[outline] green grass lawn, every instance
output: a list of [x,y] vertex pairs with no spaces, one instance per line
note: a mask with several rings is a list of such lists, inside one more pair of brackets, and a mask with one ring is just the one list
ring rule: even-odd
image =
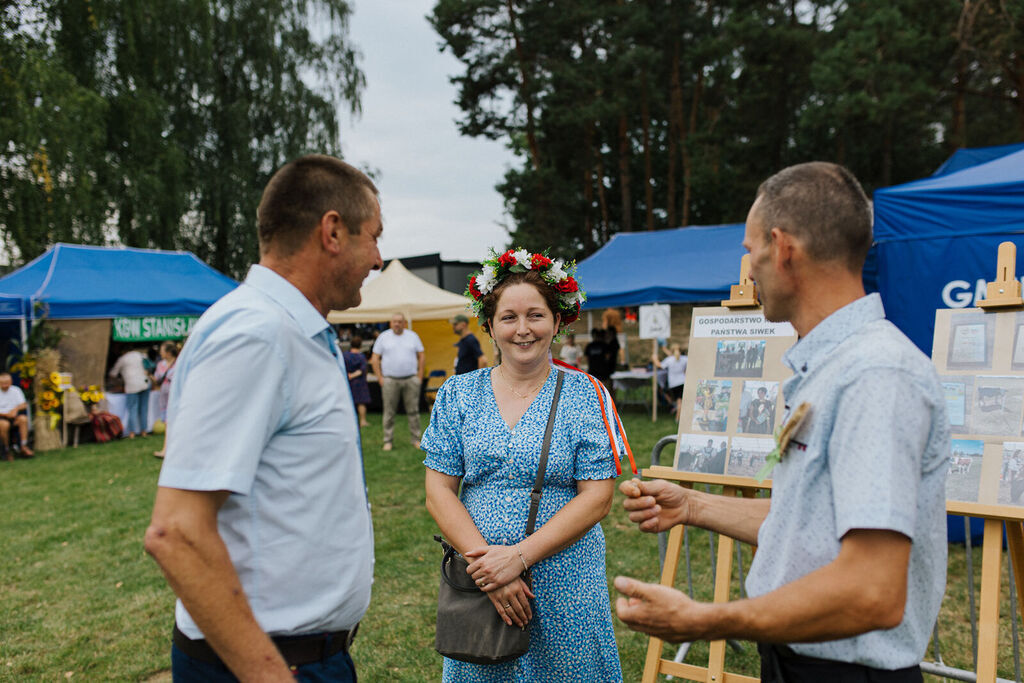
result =
[[[150,514],[160,463],[150,453],[161,445],[157,437],[67,449],[0,466],[0,680],[144,680],[169,668],[169,636],[173,621],[173,595],[154,562],[143,552],[142,539]],[[375,527],[377,564],[373,600],[353,650],[360,676],[365,681],[431,681],[440,679],[440,658],[432,649],[440,550],[431,535],[437,531],[424,506],[422,456],[405,440],[397,438],[393,452],[380,452],[380,414],[362,434]],[[603,523],[608,542],[608,575],[625,574],[655,582],[659,575],[656,537],[639,533],[628,523],[618,493],[612,513]],[[942,610],[943,658],[947,664],[970,668],[970,630],[967,615],[966,574],[962,547],[951,545],[949,586]],[[648,466],[653,443],[676,430],[671,420],[663,417],[654,425],[643,413],[626,413],[623,418],[640,466]],[[615,622],[625,681],[640,680],[647,640]],[[712,586],[707,533],[694,531],[691,539],[696,597],[709,600]],[[1014,678],[1009,618],[1004,617],[1000,634],[1000,677]],[[756,655],[748,642],[744,654],[728,653],[727,670],[757,675]],[[695,643],[685,661],[696,664],[706,661],[707,644]],[[980,584],[980,549],[975,551],[975,582]],[[1002,611],[1008,615],[1009,603],[1004,580]],[[403,435],[405,416],[399,416],[395,434]],[[733,576],[733,595],[739,595],[738,573]],[[686,578],[682,565],[677,585],[685,586]],[[749,548],[745,548],[744,567],[749,567]],[[666,657],[676,650],[666,646]]]

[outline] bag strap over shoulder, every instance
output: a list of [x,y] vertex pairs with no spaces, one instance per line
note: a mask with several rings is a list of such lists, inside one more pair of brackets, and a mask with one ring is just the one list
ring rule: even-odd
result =
[[525,532],[528,537],[533,533],[537,517],[546,467],[559,397],[564,378],[564,374],[561,370],[557,370],[557,379],[545,433],[543,438],[542,449],[536,477],[534,487],[531,493],[531,503]]

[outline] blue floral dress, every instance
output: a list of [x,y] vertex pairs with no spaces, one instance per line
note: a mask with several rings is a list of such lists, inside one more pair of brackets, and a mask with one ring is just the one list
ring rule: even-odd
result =
[[[430,422],[421,442],[427,468],[462,478],[461,500],[488,544],[512,545],[524,539],[531,493],[538,468],[541,448],[556,381],[556,371],[552,371],[534,401],[513,429],[508,428],[498,410],[491,384],[491,367],[449,378],[438,391]],[[571,546],[535,564],[531,571],[535,597],[529,651],[523,658],[497,665],[480,665],[444,659],[443,681],[460,682],[610,682],[623,680],[614,636],[605,569],[605,540],[598,523]],[[559,401],[536,527],[540,527],[576,495],[576,481],[615,478],[616,469],[595,389],[584,374],[567,372]]]

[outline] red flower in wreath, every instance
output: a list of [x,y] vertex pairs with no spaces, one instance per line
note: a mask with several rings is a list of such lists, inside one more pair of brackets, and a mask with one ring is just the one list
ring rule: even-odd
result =
[[22,388],[24,389],[28,389],[31,385],[31,380],[30,380],[26,378],[25,379],[21,379],[20,383]]
[[562,293],[572,293],[578,291],[579,287],[578,284],[572,276],[567,276],[556,285],[557,290]]
[[469,291],[473,298],[478,300],[482,297],[482,293],[480,291],[477,287],[477,276],[475,275],[470,278],[469,283]]
[[563,319],[562,321],[564,325],[568,325],[574,322],[579,318],[580,312],[580,305],[577,301],[574,306],[574,311],[570,313],[563,315]]
[[531,259],[532,267],[535,269],[545,268],[552,265],[552,260],[542,254],[533,254]]
[[499,265],[506,267],[510,267],[515,265],[517,261],[514,255],[514,250],[510,249],[507,251],[498,258]]

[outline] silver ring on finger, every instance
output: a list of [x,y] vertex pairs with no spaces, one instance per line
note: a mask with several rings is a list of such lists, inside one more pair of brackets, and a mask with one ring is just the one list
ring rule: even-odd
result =
[[504,609],[508,610],[512,608],[512,607],[511,603],[507,603],[504,605]]

